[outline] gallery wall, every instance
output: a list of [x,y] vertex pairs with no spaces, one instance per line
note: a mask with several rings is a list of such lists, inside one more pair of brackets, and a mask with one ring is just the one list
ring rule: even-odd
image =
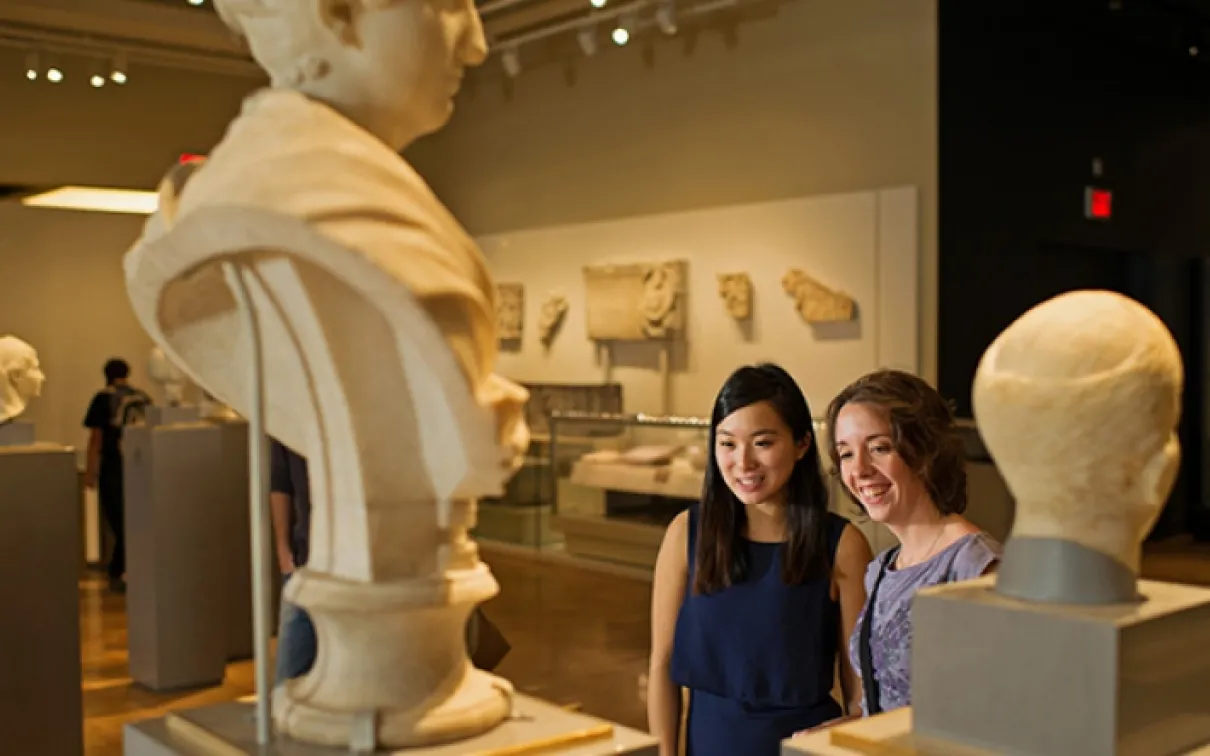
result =
[[[507,92],[497,56],[470,76],[449,127],[409,149],[407,155],[474,234],[483,235],[902,186],[917,188],[920,276],[912,283],[919,295],[919,366],[926,377],[935,373],[936,289],[936,0],[848,0],[772,4],[724,34],[719,28],[619,49],[605,44],[595,58],[575,58],[571,72],[563,65],[536,67],[523,51],[524,71]],[[151,188],[181,152],[206,152],[221,136],[244,95],[260,82],[170,70],[134,69],[126,87],[93,90],[77,75],[55,87],[31,84],[18,75],[0,76],[0,184],[72,183]],[[0,298],[0,332],[21,330],[47,355],[48,393],[33,411],[42,439],[79,444],[79,414],[98,377],[99,361],[113,354],[127,356],[142,383],[147,340],[130,313],[118,268],[142,221],[123,217],[29,210],[3,204],[0,219],[0,282],[24,281],[15,295]],[[21,54],[0,49],[0,70],[20,74]]]
[[[12,333],[32,343],[38,351],[48,378],[43,396],[28,409],[39,439],[76,446],[80,452],[86,436],[80,426],[89,398],[103,384],[102,365],[111,356],[122,356],[131,363],[137,383],[147,386],[145,366],[150,344],[127,302],[120,258],[136,238],[146,219],[136,216],[25,208],[12,202],[0,202],[0,333]],[[0,135],[0,184],[55,185],[70,183],[150,189],[182,152],[205,152],[218,138],[255,80],[132,67],[128,85],[94,90],[65,59],[66,80],[58,85],[28,82],[20,75],[24,62],[21,53],[0,48]]]
[[[918,371],[915,323],[920,312],[913,282],[918,268],[917,192],[911,187],[881,191],[809,197],[481,236],[480,241],[497,282],[524,284],[524,330],[518,347],[508,342],[499,360],[499,372],[522,382],[591,383],[609,379],[622,384],[626,411],[708,417],[716,393],[728,374],[741,364],[769,361],[780,363],[800,382],[816,415],[822,417],[829,400],[845,385],[865,372],[884,366]],[[607,355],[588,336],[584,267],[633,262],[658,262],[686,260],[685,337],[669,342],[610,342]],[[855,300],[857,315],[853,321],[814,324],[804,321],[782,285],[783,275],[795,268]],[[729,315],[719,294],[717,275],[724,273],[747,273],[753,286],[751,319],[738,321]],[[565,297],[570,307],[549,348],[540,341],[537,324],[544,301],[551,292]],[[665,387],[660,349],[669,348],[669,383]]]
[[[497,57],[476,72],[450,126],[406,153],[475,235],[545,228],[899,186],[918,187],[921,272],[916,282],[920,299],[919,344],[921,372],[935,374],[936,288],[936,0],[845,0],[841,2],[770,3],[758,17],[737,24],[730,39],[717,28],[618,48],[604,41],[597,56],[584,58],[569,38],[565,63],[534,66],[525,48],[521,50],[522,74],[507,84]],[[733,267],[750,259],[737,228]]]

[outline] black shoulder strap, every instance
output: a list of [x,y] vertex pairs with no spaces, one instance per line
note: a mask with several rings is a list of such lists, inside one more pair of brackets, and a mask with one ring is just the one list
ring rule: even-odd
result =
[[876,605],[876,601],[879,588],[891,562],[896,557],[899,546],[889,549],[881,561],[878,574],[868,598],[866,610],[859,633],[859,660],[861,668],[860,672],[866,700],[866,715],[871,716],[882,712],[879,688],[872,662],[871,643],[872,620]]

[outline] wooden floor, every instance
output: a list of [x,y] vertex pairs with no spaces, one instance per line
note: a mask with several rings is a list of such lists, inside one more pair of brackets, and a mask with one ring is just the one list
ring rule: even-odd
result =
[[[502,587],[501,595],[486,605],[484,610],[512,642],[513,650],[497,671],[525,692],[562,705],[578,705],[582,710],[625,725],[645,729],[645,708],[639,696],[638,678],[645,671],[649,628],[649,584],[631,579],[492,554],[486,558]],[[167,694],[151,692],[131,684],[127,666],[124,598],[107,592],[103,578],[86,577],[80,583],[86,754],[90,756],[120,756],[123,723],[163,715],[166,711],[234,699],[254,692],[252,662],[230,664],[222,687]],[[1145,577],[1210,586],[1210,545],[1177,540],[1150,548],[1144,563]]]
[[[499,626],[514,648],[496,671],[514,683],[518,690],[558,704],[572,705],[621,724],[645,729],[645,706],[639,697],[638,677],[646,668],[649,619],[649,583],[565,567],[494,555],[486,558],[501,586],[501,595],[484,605],[484,612]],[[85,747],[87,756],[121,756],[123,724],[162,715],[171,710],[230,700],[255,693],[253,662],[231,663],[222,687],[166,694],[153,692],[131,683],[127,663],[124,597],[108,592],[105,578],[88,576],[80,581]]]

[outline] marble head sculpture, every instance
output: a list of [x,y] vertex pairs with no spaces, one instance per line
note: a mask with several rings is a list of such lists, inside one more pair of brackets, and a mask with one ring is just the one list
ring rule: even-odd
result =
[[[464,645],[464,625],[474,606],[499,590],[466,532],[474,523],[476,498],[500,495],[529,443],[522,412],[527,393],[493,373],[497,356],[493,286],[480,250],[399,153],[408,143],[446,123],[465,68],[482,62],[486,52],[483,30],[472,0],[216,0],[218,14],[242,36],[274,86],[252,94],[206,161],[176,168],[160,185],[160,207],[125,260],[128,293],[144,329],[199,386],[251,418],[253,388],[248,369],[254,333],[263,351],[266,431],[308,458],[313,498],[310,560],[289,582],[285,597],[309,610],[318,632],[318,657],[312,671],[273,690],[273,716],[279,733],[307,742],[362,750],[401,748],[463,739],[488,730],[508,716],[513,691],[506,681],[471,667]],[[246,327],[235,296],[247,291],[256,330]]]
[[184,394],[189,381],[185,373],[168,359],[161,347],[153,346],[148,361],[148,374],[153,381],[161,386],[165,394],[169,406],[178,406],[184,402]]
[[10,422],[22,414],[31,400],[40,396],[45,379],[36,350],[23,340],[10,335],[0,337],[0,424]]
[[1157,316],[1130,298],[1106,291],[1079,291],[1060,295],[1033,308],[1009,326],[986,351],[978,367],[973,390],[974,411],[979,430],[1016,501],[1015,521],[997,578],[998,593],[1033,601],[1078,604],[1108,604],[1135,600],[1141,545],[1169,495],[1179,466],[1180,454],[1177,433],[1183,385],[1183,361],[1171,334]]

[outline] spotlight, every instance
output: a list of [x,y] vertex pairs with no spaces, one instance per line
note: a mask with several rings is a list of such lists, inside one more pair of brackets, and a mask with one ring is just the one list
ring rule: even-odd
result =
[[47,71],[47,80],[53,83],[60,83],[64,78],[62,71],[56,67],[51,66]]
[[670,36],[675,35],[678,30],[675,17],[675,6],[673,0],[666,0],[657,7],[655,14],[655,20],[658,27],[663,34]]
[[607,0],[590,0],[590,3],[593,8],[599,9],[604,8],[607,4]]
[[106,78],[98,74],[92,74],[89,81],[92,87],[97,88],[103,87],[106,83]]
[[188,0],[189,4],[195,6],[199,6],[203,4],[205,0]]
[[39,63],[37,53],[30,53],[26,56],[25,65],[25,75],[28,80],[32,81],[36,81],[39,75]]
[[623,46],[627,44],[630,38],[630,33],[626,28],[619,26],[612,31],[611,36],[614,43],[620,46]]
[[127,69],[126,57],[124,53],[119,53],[114,56],[109,77],[115,84],[125,84],[127,81],[126,67]]

